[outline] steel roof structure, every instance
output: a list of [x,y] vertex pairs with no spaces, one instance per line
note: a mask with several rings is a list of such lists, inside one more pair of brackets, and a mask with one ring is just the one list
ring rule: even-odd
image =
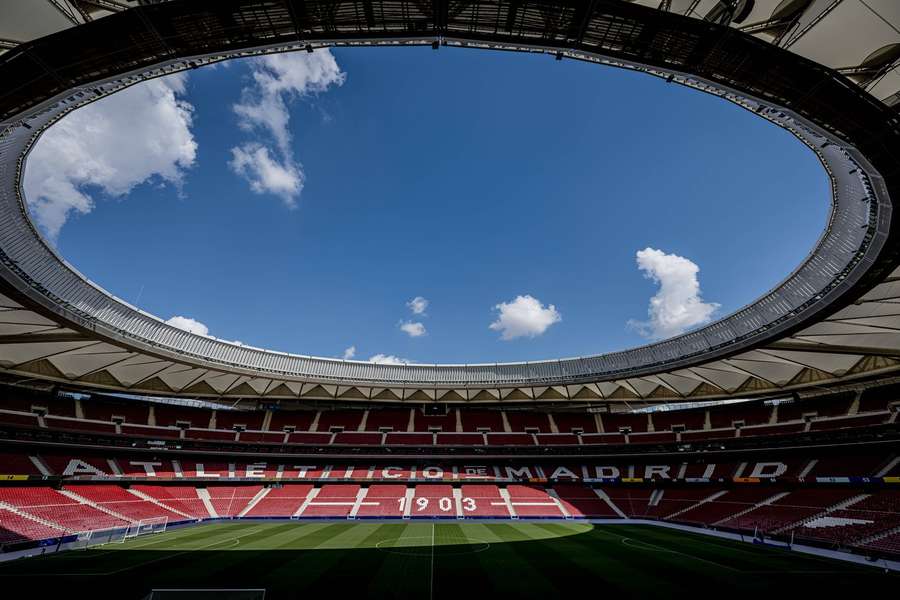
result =
[[[891,199],[900,197],[900,122],[896,108],[895,50],[900,38],[892,23],[900,22],[900,5],[872,0],[666,1],[647,7],[618,0],[337,1],[333,0],[176,0],[127,10],[12,48],[0,57],[0,285],[0,366],[7,375],[129,392],[205,397],[300,398],[397,401],[490,402],[505,400],[669,401],[774,394],[900,371],[900,211],[893,210]],[[20,182],[29,150],[43,131],[70,110],[145,79],[238,56],[336,46],[423,44],[536,52],[636,70],[722,97],[793,133],[818,155],[832,182],[831,217],[817,245],[791,275],[763,297],[715,323],[663,342],[605,355],[524,363],[473,365],[385,365],[287,354],[238,345],[181,331],[113,297],[83,277],[42,239],[28,217]],[[856,28],[862,15],[873,15],[891,30]],[[843,36],[821,28],[839,18]]]

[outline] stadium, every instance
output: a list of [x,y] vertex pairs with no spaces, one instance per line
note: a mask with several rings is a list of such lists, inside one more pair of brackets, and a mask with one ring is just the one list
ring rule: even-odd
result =
[[[900,192],[900,6],[891,0],[217,0],[12,0],[0,6],[0,385],[0,587],[18,595],[112,598],[290,598],[342,593],[378,598],[561,597],[595,590],[618,597],[755,597],[771,591],[838,597],[896,586],[900,569],[900,215],[891,205]],[[829,180],[827,223],[807,257],[771,290],[739,310],[678,335],[612,353],[538,361],[454,364],[390,364],[278,352],[185,331],[108,292],[78,271],[40,231],[29,212],[22,179],[34,146],[65,116],[143,82],[240,58],[368,46],[522,53],[630,71],[731,103],[797,138],[819,161]]]

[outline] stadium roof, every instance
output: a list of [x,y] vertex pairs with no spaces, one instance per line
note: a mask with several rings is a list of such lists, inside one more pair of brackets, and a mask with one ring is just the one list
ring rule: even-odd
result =
[[[486,0],[472,2],[194,1],[175,1],[121,12],[14,48],[0,57],[0,77],[10,85],[0,92],[0,292],[0,366],[12,376],[133,392],[198,396],[443,401],[554,400],[691,400],[774,393],[895,371],[900,367],[900,291],[897,234],[890,198],[900,196],[900,126],[897,119],[895,65],[900,35],[891,23],[900,22],[900,6],[888,1],[662,1],[666,12],[616,0],[521,2]],[[814,251],[787,279],[761,299],[722,320],[670,340],[608,355],[527,363],[476,365],[388,365],[291,355],[242,346],[178,330],[112,296],[82,277],[39,237],[24,208],[20,180],[26,155],[41,131],[70,110],[145,79],[236,56],[328,46],[430,44],[538,52],[637,70],[726,98],[791,131],[818,155],[832,179],[832,216]]]
[[[840,72],[890,106],[900,102],[900,72],[897,67],[900,59],[900,4],[892,0],[619,0],[732,27]],[[158,4],[171,0],[5,0],[0,9],[0,53],[28,41],[68,28],[84,24],[136,6]],[[474,3],[458,2],[459,7]],[[588,0],[585,4],[602,4]]]

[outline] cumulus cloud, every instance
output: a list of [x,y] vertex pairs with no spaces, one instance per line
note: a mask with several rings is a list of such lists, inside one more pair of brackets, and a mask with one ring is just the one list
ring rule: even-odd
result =
[[176,74],[135,85],[72,112],[48,129],[41,137],[30,154],[25,171],[24,187],[30,211],[37,224],[53,243],[72,214],[87,214],[94,209],[97,192],[113,197],[122,197],[143,182],[159,182],[180,188],[185,172],[195,163],[197,147],[192,131],[193,106],[184,99],[186,74]]
[[498,304],[493,308],[499,313],[496,321],[490,324],[490,329],[501,332],[501,340],[511,340],[521,337],[528,337],[532,338],[542,334],[552,325],[562,320],[561,316],[554,305],[545,306],[537,299],[529,295],[519,295],[512,302]]
[[639,269],[644,272],[644,276],[660,286],[658,291],[650,300],[648,311],[648,321],[628,321],[644,337],[654,339],[665,338],[680,334],[693,327],[709,322],[721,304],[703,302],[698,278],[699,266],[689,259],[648,247],[636,253],[636,259]]
[[299,164],[288,162],[282,162],[272,156],[267,147],[254,143],[248,143],[241,146],[231,148],[232,159],[229,163],[230,168],[237,174],[245,178],[248,182],[253,192],[259,194],[270,193],[279,197],[289,206],[295,206],[296,198],[302,189],[304,180],[304,176]]
[[[240,102],[232,105],[241,129],[256,136],[258,140],[232,148],[232,160],[229,164],[234,172],[247,180],[255,193],[271,193],[281,198],[288,207],[294,207],[303,187],[305,178],[302,166],[294,157],[291,143],[289,101],[327,91],[330,87],[342,85],[346,78],[330,51],[326,49],[311,53],[301,52],[267,55],[249,60],[253,84],[243,89]],[[263,145],[262,140],[275,143],[271,148]]]
[[344,350],[343,355],[343,360],[349,360],[354,358],[356,354],[356,346],[350,346]]
[[427,299],[421,296],[416,296],[406,304],[413,314],[418,315],[424,315],[429,303]]
[[[204,323],[188,317],[180,316],[174,316],[165,321],[167,324],[190,333],[206,336],[209,335],[209,329]],[[236,343],[240,345],[240,342],[233,342]]]
[[378,364],[395,365],[405,365],[411,362],[409,359],[399,357],[392,355],[387,355],[379,353],[369,358],[369,362]]
[[417,322],[401,322],[399,326],[401,330],[408,334],[411,337],[418,337],[422,336],[426,334],[426,329],[423,323]]

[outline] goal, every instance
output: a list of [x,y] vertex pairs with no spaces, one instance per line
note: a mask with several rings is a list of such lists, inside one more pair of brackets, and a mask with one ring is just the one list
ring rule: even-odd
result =
[[112,529],[94,530],[89,530],[77,532],[73,541],[68,544],[68,549],[84,549],[95,546],[110,543],[120,543],[125,541],[127,530],[123,528],[110,528]]
[[131,538],[146,534],[166,532],[167,527],[168,517],[154,517],[141,520],[129,526],[125,533],[125,538]]

